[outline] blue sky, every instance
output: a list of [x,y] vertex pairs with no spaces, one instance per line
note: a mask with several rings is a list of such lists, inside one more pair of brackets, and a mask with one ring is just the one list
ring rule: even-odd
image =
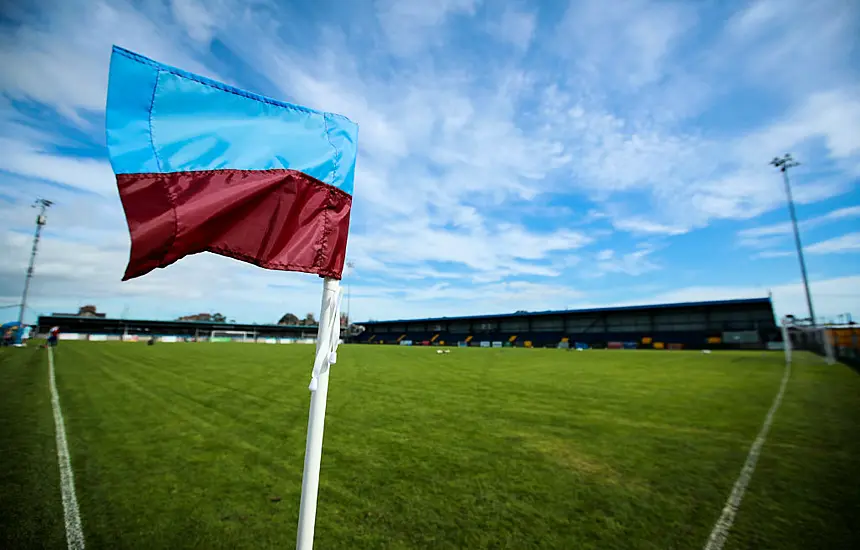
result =
[[209,254],[194,256],[138,280],[119,282],[128,257],[128,234],[104,147],[104,108],[110,45],[117,44],[158,60],[270,96],[344,114],[361,125],[349,258],[356,266],[347,272],[352,316],[358,320],[764,296],[772,292],[778,313],[804,313],[804,302],[780,176],[767,161],[790,150],[803,164],[791,172],[818,315],[860,314],[860,7],[848,0],[731,2],[706,1],[578,0],[540,3],[490,0],[274,2],[229,0],[5,2],[0,35],[0,254],[0,306],[19,302],[35,215],[28,205],[39,195],[54,200],[36,270],[29,316],[92,303],[113,316],[170,318],[194,312],[219,311],[242,322],[273,322],[284,313],[317,311],[321,281],[310,275],[267,271]]

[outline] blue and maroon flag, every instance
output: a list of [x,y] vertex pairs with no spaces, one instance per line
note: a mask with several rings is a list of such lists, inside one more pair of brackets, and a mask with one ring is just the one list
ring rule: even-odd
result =
[[271,269],[306,272],[340,280],[345,260],[357,149],[357,125],[345,117],[267,98],[159,63],[116,46],[111,57],[106,116],[108,150],[131,235],[131,254],[123,281],[169,265],[187,255],[208,251]]

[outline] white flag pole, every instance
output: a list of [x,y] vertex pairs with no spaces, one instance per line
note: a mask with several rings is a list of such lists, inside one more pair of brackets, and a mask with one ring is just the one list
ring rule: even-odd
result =
[[297,550],[309,550],[313,549],[315,520],[317,504],[325,416],[330,364],[336,361],[336,350],[340,335],[339,305],[340,291],[339,280],[325,278],[317,340],[313,376],[310,387],[311,395],[303,476],[297,536]]

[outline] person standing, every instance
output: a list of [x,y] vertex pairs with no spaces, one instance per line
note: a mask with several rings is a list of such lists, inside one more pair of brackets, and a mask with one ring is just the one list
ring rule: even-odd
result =
[[58,326],[55,326],[50,329],[48,337],[48,345],[52,347],[56,347],[58,343],[60,330]]
[[15,335],[19,327],[15,324],[8,323],[2,327],[2,346],[10,346],[13,344]]

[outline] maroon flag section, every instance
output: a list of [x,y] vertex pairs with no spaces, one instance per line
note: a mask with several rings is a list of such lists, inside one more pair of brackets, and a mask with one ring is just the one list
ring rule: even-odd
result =
[[257,265],[264,268],[314,273],[325,277],[340,278],[344,264],[352,196],[337,188],[318,181],[304,173],[291,170],[215,170],[165,173],[117,174],[117,181],[131,236],[131,257],[123,280],[134,278],[170,264],[187,255],[208,251]]

